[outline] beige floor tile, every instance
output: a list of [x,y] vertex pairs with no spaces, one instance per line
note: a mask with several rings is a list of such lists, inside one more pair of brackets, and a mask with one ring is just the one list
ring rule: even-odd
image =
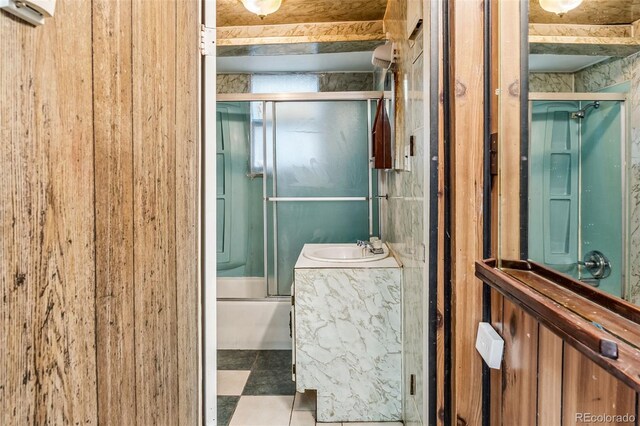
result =
[[402,426],[404,425],[400,422],[351,422],[347,423],[343,423],[343,426]]
[[241,395],[250,373],[250,371],[230,370],[217,370],[217,395],[226,396],[232,395],[237,396]]
[[316,392],[308,389],[305,393],[301,393],[297,392],[295,396],[293,410],[296,411],[316,411],[316,400],[317,396]]
[[294,396],[242,396],[239,401],[229,426],[285,426],[289,424],[293,405]]
[[291,417],[290,426],[315,426],[316,424],[314,414],[312,411],[293,411]]

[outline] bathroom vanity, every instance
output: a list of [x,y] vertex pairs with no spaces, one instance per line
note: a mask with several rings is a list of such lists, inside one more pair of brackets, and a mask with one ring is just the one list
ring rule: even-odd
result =
[[401,420],[401,267],[385,246],[385,256],[372,257],[365,248],[358,247],[354,244],[306,244],[303,249],[295,266],[292,297],[293,309],[294,369],[297,391],[317,390],[317,422],[396,421]]

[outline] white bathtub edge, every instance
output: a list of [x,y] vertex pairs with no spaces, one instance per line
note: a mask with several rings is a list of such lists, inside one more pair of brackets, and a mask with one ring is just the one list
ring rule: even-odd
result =
[[217,300],[217,349],[244,349],[263,350],[292,349],[292,341],[289,334],[289,315],[291,306],[290,299],[241,300]]

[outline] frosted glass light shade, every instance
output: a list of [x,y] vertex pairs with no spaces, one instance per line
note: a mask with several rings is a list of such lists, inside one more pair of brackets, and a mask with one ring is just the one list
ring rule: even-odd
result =
[[542,8],[547,11],[561,15],[577,7],[581,4],[583,0],[539,0],[539,3]]
[[246,9],[253,13],[254,13],[263,18],[268,15],[277,11],[281,7],[282,0],[241,0]]

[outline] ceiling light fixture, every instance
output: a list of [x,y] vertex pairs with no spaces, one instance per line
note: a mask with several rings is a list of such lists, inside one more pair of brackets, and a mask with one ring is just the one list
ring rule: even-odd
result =
[[573,9],[577,7],[581,4],[583,0],[539,0],[539,4],[544,10],[561,15],[562,15]]
[[257,14],[263,20],[266,16],[275,12],[281,7],[282,0],[241,0],[245,8],[251,12]]

